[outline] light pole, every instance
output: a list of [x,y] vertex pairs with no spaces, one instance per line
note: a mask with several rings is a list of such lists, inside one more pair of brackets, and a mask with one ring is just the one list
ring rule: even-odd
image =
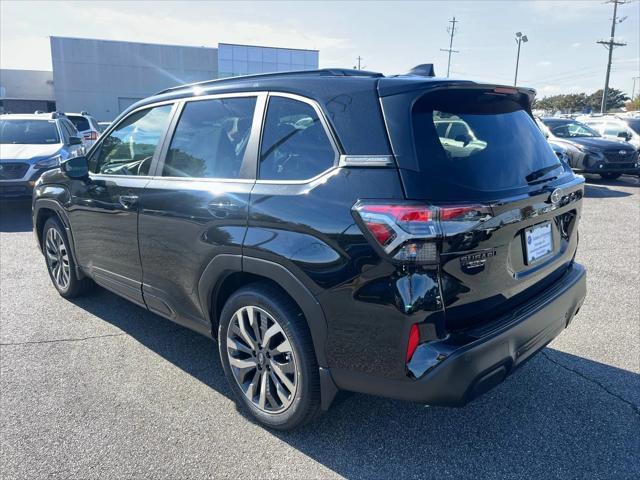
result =
[[518,32],[514,35],[516,35],[516,41],[518,46],[517,51],[517,56],[515,74],[514,82],[514,86],[518,85],[517,84],[518,71],[520,54],[521,44],[522,43],[526,43],[528,40],[527,36],[522,34],[521,32]]

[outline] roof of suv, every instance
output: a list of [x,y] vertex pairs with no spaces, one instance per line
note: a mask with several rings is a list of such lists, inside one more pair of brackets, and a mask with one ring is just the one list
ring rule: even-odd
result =
[[60,115],[56,112],[51,112],[49,113],[34,113],[30,114],[24,113],[17,113],[1,114],[0,116],[4,119],[21,119],[25,120],[29,119],[36,120],[55,120],[65,115]]
[[[380,96],[384,96],[411,90],[446,84],[476,84],[474,81],[438,77],[425,73],[427,65],[420,65],[407,74],[402,75],[386,76],[378,72],[348,69],[330,68],[315,70],[283,72],[261,74],[231,77],[200,82],[168,88],[136,104],[140,105],[164,99],[186,97],[197,95],[243,91],[271,90],[305,94],[305,96],[321,96],[324,90],[330,91],[329,95],[334,96],[341,90],[352,91],[352,86],[357,85],[361,89],[378,89]],[[518,90],[529,95],[535,94],[534,90],[517,87]],[[323,84],[326,88],[317,88]]]
[[[335,128],[339,143],[347,154],[390,154],[390,147],[386,139],[386,127],[380,115],[380,97],[444,86],[487,86],[472,81],[437,77],[433,76],[433,67],[429,64],[416,66],[406,75],[386,76],[378,72],[344,69],[326,69],[272,73],[225,78],[172,87],[131,105],[119,118],[138,108],[158,102],[216,94],[271,91],[298,95],[315,100],[325,112],[329,121]],[[518,92],[532,98],[536,91],[530,89],[499,86],[503,88]],[[359,118],[358,126],[353,123],[353,117]]]

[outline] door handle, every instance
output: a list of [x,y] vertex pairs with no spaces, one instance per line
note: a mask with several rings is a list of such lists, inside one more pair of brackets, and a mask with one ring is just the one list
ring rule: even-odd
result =
[[119,203],[126,209],[129,209],[133,207],[137,204],[138,199],[138,195],[120,195],[118,201],[119,199]]
[[214,216],[218,218],[224,218],[240,210],[242,207],[241,205],[230,200],[216,200],[209,203],[207,208],[210,213]]

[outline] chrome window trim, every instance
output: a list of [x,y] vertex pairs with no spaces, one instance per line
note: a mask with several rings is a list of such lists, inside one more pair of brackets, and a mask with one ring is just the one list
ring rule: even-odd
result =
[[[302,185],[310,183],[326,175],[339,167],[339,160],[341,153],[339,149],[337,140],[321,108],[315,100],[296,94],[281,92],[269,92],[261,128],[260,141],[258,152],[256,178],[256,184],[291,185]],[[334,158],[333,165],[321,172],[311,178],[296,180],[274,180],[276,179],[263,180],[259,179],[259,174],[261,159],[261,151],[262,141],[268,109],[269,101],[271,97],[281,97],[293,99],[309,105],[314,109],[321,123],[334,152]]]
[[373,167],[382,168],[394,166],[394,157],[391,155],[340,155],[339,166],[344,167]]
[[[341,167],[340,160],[343,156],[340,151],[337,140],[323,111],[315,100],[301,95],[283,92],[265,91],[246,91],[226,93],[201,95],[197,96],[167,100],[145,104],[131,111],[118,122],[112,122],[108,129],[103,132],[86,155],[88,159],[93,152],[110,134],[115,128],[130,116],[140,111],[168,104],[173,104],[172,116],[160,146],[156,151],[159,158],[155,159],[156,165],[152,168],[157,169],[163,166],[167,152],[181,113],[188,102],[226,98],[257,97],[257,101],[251,136],[255,134],[254,127],[259,119],[258,140],[256,162],[256,170],[253,179],[241,178],[180,177],[171,177],[158,175],[159,171],[155,171],[153,175],[138,176],[130,175],[108,175],[89,172],[90,178],[106,179],[129,178],[157,180],[184,181],[203,181],[211,183],[255,183],[267,185],[302,185],[314,182]],[[333,165],[313,177],[299,180],[261,180],[257,178],[259,174],[260,152],[269,99],[273,97],[280,97],[289,98],[310,105],[317,114],[334,152],[334,160]],[[260,105],[260,100],[264,98],[264,104]],[[166,141],[166,149],[164,145]]]
[[[256,171],[253,172],[253,178],[249,178],[239,177],[235,178],[191,177],[183,177],[163,176],[161,170],[163,166],[174,135],[177,128],[183,111],[187,103],[198,101],[215,100],[229,98],[239,98],[256,97],[256,103],[252,123],[250,136],[245,153],[245,157],[242,162],[243,168],[248,161],[249,166],[256,165],[247,158],[252,154],[252,148],[259,148],[259,144],[261,137],[261,130],[262,121],[266,108],[268,92],[264,91],[257,91],[255,92],[236,92],[204,95],[195,97],[183,98],[178,101],[180,105],[170,123],[165,139],[166,145],[163,144],[156,167],[155,175],[149,177],[155,180],[157,179],[179,181],[202,181],[214,183],[255,183]],[[255,161],[259,161],[256,157]]]

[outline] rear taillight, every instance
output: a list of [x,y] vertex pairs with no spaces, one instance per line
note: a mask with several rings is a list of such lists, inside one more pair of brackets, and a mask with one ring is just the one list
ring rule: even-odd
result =
[[97,140],[98,136],[97,132],[93,131],[88,132],[83,135],[84,140],[88,140],[93,141]]
[[487,219],[490,214],[490,208],[482,205],[429,205],[410,203],[395,203],[359,202],[354,206],[354,210],[366,229],[387,254],[397,261],[423,263],[435,262],[438,258],[437,239],[460,233],[475,227],[478,223]]
[[407,364],[411,359],[419,343],[420,338],[419,337],[419,330],[417,324],[413,324],[410,331],[409,338],[407,346],[406,359]]

